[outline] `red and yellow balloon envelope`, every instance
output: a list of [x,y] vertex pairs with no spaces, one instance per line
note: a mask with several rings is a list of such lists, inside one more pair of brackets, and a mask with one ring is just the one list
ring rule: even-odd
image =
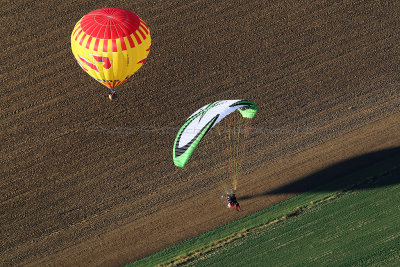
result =
[[149,28],[143,20],[137,15],[129,10],[118,8],[102,8],[91,12],[84,16],[76,24],[71,36],[71,45],[72,51],[78,63],[88,74],[108,88],[112,88],[121,84],[131,77],[145,62],[151,46],[151,40]]

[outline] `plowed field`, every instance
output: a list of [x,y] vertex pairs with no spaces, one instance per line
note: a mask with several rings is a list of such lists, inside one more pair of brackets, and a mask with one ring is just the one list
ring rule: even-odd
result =
[[[113,1],[112,5],[134,11],[146,21],[152,36],[152,49],[146,63],[132,79],[119,87],[119,98],[112,102],[107,99],[107,89],[84,73],[74,60],[70,48],[70,35],[75,24],[87,12],[110,5],[108,1],[28,1],[4,1],[0,4],[1,48],[0,157],[0,265],[98,265],[117,266],[143,257],[177,242],[292,196],[294,193],[262,194],[343,160],[370,152],[400,146],[400,1],[356,1],[212,1]],[[219,170],[223,164],[209,167],[216,154],[198,153],[184,170],[176,168],[172,161],[172,144],[178,128],[192,112],[205,104],[222,99],[250,99],[259,105],[259,112],[253,123],[253,131],[248,140],[246,159],[238,186],[238,195],[252,196],[241,201],[243,212],[239,214],[226,209],[218,201],[221,192]]]

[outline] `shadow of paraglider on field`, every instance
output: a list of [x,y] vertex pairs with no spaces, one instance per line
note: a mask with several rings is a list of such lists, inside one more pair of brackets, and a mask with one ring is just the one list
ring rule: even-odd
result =
[[[250,199],[264,196],[280,194],[298,194],[306,192],[325,192],[341,190],[348,188],[355,190],[370,189],[378,187],[382,187],[400,183],[400,147],[397,147],[369,153],[339,162],[317,172],[275,189],[258,194],[241,196],[240,200]],[[355,177],[352,176],[353,172]]]

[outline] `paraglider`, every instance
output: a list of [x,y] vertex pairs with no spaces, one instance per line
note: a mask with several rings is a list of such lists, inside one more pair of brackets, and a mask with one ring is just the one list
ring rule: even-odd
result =
[[109,96],[110,100],[116,97],[115,87],[120,85],[129,79],[145,62],[150,50],[151,42],[150,31],[144,20],[134,13],[128,10],[119,8],[101,8],[93,11],[87,14],[77,22],[71,36],[71,48],[75,58],[85,72],[111,90]]
[[222,100],[207,105],[194,112],[186,121],[179,131],[174,142],[173,155],[174,164],[179,167],[184,167],[192,154],[199,143],[210,129],[217,125],[220,121],[233,112],[237,110],[241,113],[242,117],[251,119],[256,115],[258,108],[256,104],[250,101],[244,100]]
[[[237,201],[234,191],[236,188],[241,165],[241,160],[244,153],[244,141],[248,135],[251,124],[247,123],[239,122],[236,127],[232,121],[232,113],[238,110],[242,118],[250,123],[259,109],[256,104],[251,101],[245,100],[223,100],[211,103],[199,109],[190,116],[179,130],[175,139],[173,149],[173,160],[175,165],[179,167],[184,168],[201,141],[205,138],[206,134],[210,132],[210,130],[218,125],[222,124],[228,127],[223,131],[219,130],[219,134],[216,142],[221,142],[226,144],[226,153],[227,157],[218,165],[226,165],[226,176],[232,180],[232,187],[231,192],[224,195],[223,199],[226,200],[229,207],[235,207],[235,210],[240,211],[240,207]],[[213,157],[209,154],[223,154],[223,148],[216,151],[211,152],[212,148],[218,145],[213,143],[207,151],[207,158]],[[240,127],[245,124],[247,126]],[[226,141],[222,141],[225,137]]]

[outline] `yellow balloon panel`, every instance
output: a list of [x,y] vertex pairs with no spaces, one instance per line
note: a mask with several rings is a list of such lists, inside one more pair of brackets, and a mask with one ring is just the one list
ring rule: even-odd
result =
[[[71,36],[71,47],[75,58],[79,64],[89,75],[109,88],[116,87],[131,77],[145,62],[150,50],[151,44],[150,32],[143,20],[139,18],[137,30],[130,34],[125,36],[120,33],[118,37],[114,32],[114,36],[106,33],[102,36],[98,34],[91,34],[88,30],[84,31],[82,28],[83,17],[76,25]],[[101,38],[105,36],[110,38]]]

